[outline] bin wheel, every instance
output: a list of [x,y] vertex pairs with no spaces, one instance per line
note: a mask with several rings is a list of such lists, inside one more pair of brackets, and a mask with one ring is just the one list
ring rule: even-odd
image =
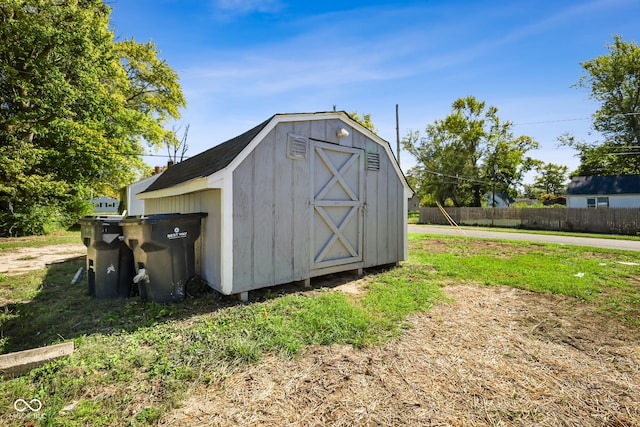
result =
[[197,297],[197,296],[205,294],[209,292],[210,288],[205,280],[198,276],[194,276],[187,280],[185,287],[185,292],[186,296],[193,298]]

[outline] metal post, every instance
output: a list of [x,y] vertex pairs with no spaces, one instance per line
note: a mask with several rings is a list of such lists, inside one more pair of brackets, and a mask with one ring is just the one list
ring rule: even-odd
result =
[[494,225],[495,211],[496,203],[495,199],[496,177],[498,169],[498,165],[494,163],[494,165],[492,179],[492,228]]
[[400,168],[400,146],[399,125],[399,107],[397,103],[396,105],[396,128],[397,148],[397,159],[398,165]]

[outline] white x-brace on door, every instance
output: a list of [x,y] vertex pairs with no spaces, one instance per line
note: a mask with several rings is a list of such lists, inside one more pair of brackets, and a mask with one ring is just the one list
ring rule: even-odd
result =
[[364,160],[363,150],[334,144],[312,141],[310,162],[312,215],[311,214],[311,270],[316,269],[363,261]]

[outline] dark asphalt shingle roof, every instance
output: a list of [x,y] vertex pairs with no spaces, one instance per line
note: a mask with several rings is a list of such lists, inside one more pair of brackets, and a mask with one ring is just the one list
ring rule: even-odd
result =
[[170,187],[195,179],[209,176],[216,172],[225,168],[239,155],[242,150],[248,146],[251,142],[267,125],[272,120],[274,116],[248,131],[199,154],[170,167],[155,181],[143,192],[149,192]]
[[567,189],[566,195],[605,195],[628,194],[640,194],[640,175],[618,175],[616,176],[581,176],[573,177]]

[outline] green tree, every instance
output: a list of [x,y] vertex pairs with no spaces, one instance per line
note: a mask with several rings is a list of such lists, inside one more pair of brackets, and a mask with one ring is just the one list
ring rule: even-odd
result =
[[375,133],[377,133],[377,130],[374,125],[371,118],[371,114],[363,114],[361,117],[360,115],[357,111],[349,112],[349,116],[354,120],[362,125],[366,128]]
[[613,43],[607,46],[609,53],[595,58],[580,64],[585,72],[576,85],[590,91],[590,98],[599,103],[599,109],[593,114],[593,127],[605,137],[605,141],[598,143],[587,143],[566,135],[560,138],[561,143],[572,147],[579,152],[581,163],[575,175],[599,175],[640,174],[640,46],[634,42],[624,42],[620,36],[614,36]]
[[533,184],[523,184],[521,190],[518,195],[523,198],[533,199],[537,199],[544,193],[539,189]]
[[443,203],[449,198],[455,206],[481,206],[482,197],[485,192],[495,190],[512,196],[516,196],[516,186],[522,181],[524,173],[532,167],[534,161],[525,155],[527,151],[538,146],[529,136],[514,136],[511,122],[501,121],[497,114],[498,109],[470,96],[455,100],[452,105],[452,113],[443,120],[437,120],[426,128],[424,137],[417,131],[410,132],[403,140],[404,148],[416,157],[418,163],[413,173],[420,185],[418,191],[420,199]]
[[567,183],[568,167],[563,165],[559,165],[551,163],[543,163],[536,167],[537,174],[534,180],[533,187],[539,192],[539,196],[543,194],[555,196],[564,194],[566,189]]
[[157,57],[157,50],[153,44],[139,44],[132,40],[117,43],[109,27],[110,8],[100,0],[4,0],[0,5],[0,145],[0,235],[48,233],[52,228],[70,225],[89,208],[87,201],[92,195],[116,195],[118,188],[131,181],[144,164],[139,156],[144,150],[144,143],[161,144],[167,133],[163,127],[169,118],[176,118],[185,102],[175,73]]

